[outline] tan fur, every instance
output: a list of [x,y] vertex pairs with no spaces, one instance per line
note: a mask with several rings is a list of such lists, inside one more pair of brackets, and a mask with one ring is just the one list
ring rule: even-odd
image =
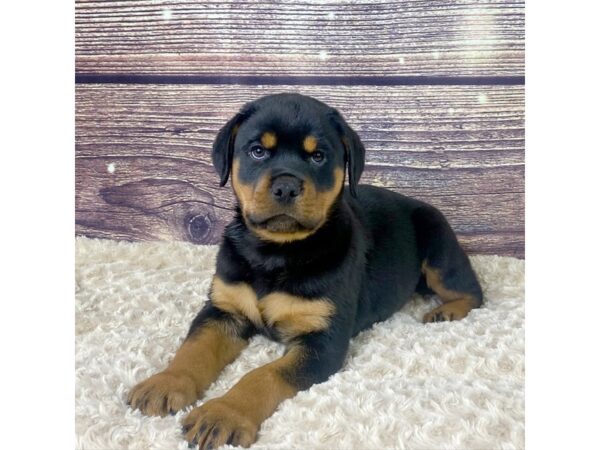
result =
[[311,135],[307,135],[303,141],[303,146],[304,150],[308,153],[313,153],[317,148],[317,138]]
[[422,263],[422,271],[425,275],[427,284],[440,298],[444,304],[424,315],[423,322],[429,322],[436,321],[440,318],[447,321],[463,319],[475,306],[477,301],[472,295],[452,290],[445,287],[441,274],[439,270],[428,265],[427,260]]
[[211,291],[211,300],[214,305],[222,310],[245,317],[258,326],[263,326],[262,318],[258,308],[258,303],[256,295],[254,291],[248,284],[244,283],[227,284],[217,276],[214,276]]
[[467,316],[471,309],[473,309],[472,302],[471,300],[465,298],[456,300],[443,304],[424,315],[423,320],[424,323],[439,321],[448,321],[459,320]]
[[287,294],[287,293],[276,292],[268,295],[261,299],[259,306],[262,316],[266,324],[277,329],[281,334],[284,339],[289,340],[299,335],[324,330],[329,326],[330,318],[333,314],[335,309],[332,303],[324,299],[318,299],[312,300]]
[[[216,448],[226,443],[229,436],[235,433],[234,445],[250,446],[256,439],[259,427],[264,420],[272,415],[279,404],[284,400],[292,397],[297,393],[297,389],[286,381],[281,374],[286,371],[293,371],[299,364],[303,357],[303,347],[292,347],[284,356],[273,362],[252,371],[247,374],[230,390],[222,397],[210,400],[201,406],[192,410],[182,423],[183,427],[187,430],[186,437],[187,441],[201,443],[208,439],[212,439],[211,446]],[[218,425],[218,431],[212,436],[213,425]],[[207,425],[200,434],[201,423]]]
[[183,408],[194,402],[217,377],[223,367],[235,359],[248,343],[232,334],[225,328],[219,324],[209,322],[194,334],[184,341],[167,368],[135,386],[131,391],[128,398],[128,402],[134,409],[139,408],[144,414],[165,416],[170,412],[174,412]]
[[332,303],[325,299],[309,299],[295,296],[281,292],[272,292],[259,300],[251,287],[245,283],[238,283],[228,284],[216,276],[212,279],[211,300],[216,307],[228,312],[248,319],[257,326],[267,326],[276,328],[284,340],[289,340],[299,335],[322,330],[328,327],[330,318],[333,314],[335,309]]
[[267,149],[272,149],[276,147],[277,143],[277,138],[274,132],[265,132],[261,137],[261,144]]
[[243,183],[239,178],[239,172],[240,168],[239,159],[234,159],[232,166],[232,186],[242,208],[242,212],[249,211],[263,211],[272,208],[274,204],[270,197],[270,171],[265,172],[255,184],[255,185]]
[[[250,229],[261,238],[268,241],[283,243],[304,239],[318,230],[327,220],[329,209],[342,189],[344,178],[343,168],[335,168],[334,173],[334,184],[331,190],[323,191],[318,191],[313,183],[308,180],[304,182],[304,193],[295,201],[295,213],[307,220],[317,223],[315,227],[309,230],[305,230],[289,232],[275,232],[265,229],[253,227],[246,221]],[[254,185],[243,183],[239,177],[240,164],[238,159],[234,159],[232,166],[232,186],[242,208],[242,213],[245,218],[249,215],[267,217],[281,213],[281,207],[272,199],[270,191],[270,173],[265,173]]]
[[264,229],[252,228],[255,233],[264,240],[274,242],[280,243],[284,243],[291,242],[304,239],[315,232],[311,230],[303,230],[291,232],[272,232],[269,230]]
[[[314,184],[310,183],[308,187],[310,194],[303,204],[303,210],[307,215],[316,216],[321,218],[321,222],[319,226],[322,226],[326,221],[329,209],[339,194],[343,186],[344,178],[344,173],[343,169],[338,167],[334,169],[334,182],[333,187],[329,190],[318,192]],[[305,192],[307,189],[305,186]]]

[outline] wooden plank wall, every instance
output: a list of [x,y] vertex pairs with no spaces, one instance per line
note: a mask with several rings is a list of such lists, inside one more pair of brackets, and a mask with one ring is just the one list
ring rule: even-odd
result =
[[76,1],[76,232],[81,235],[127,240],[174,239],[217,244],[223,227],[232,216],[233,197],[229,188],[220,188],[210,162],[210,147],[217,131],[244,102],[272,92],[294,91],[312,95],[339,109],[361,136],[367,148],[367,163],[362,182],[379,185],[428,201],[443,210],[468,252],[524,257],[524,6],[522,1],[358,1],[286,0],[274,2],[254,1]]

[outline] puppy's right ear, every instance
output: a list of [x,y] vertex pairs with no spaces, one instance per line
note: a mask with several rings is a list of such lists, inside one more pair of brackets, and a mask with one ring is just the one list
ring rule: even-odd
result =
[[247,119],[251,113],[251,108],[245,107],[224,125],[218,133],[213,145],[212,152],[212,158],[213,164],[220,178],[220,186],[224,186],[227,182],[231,169],[233,158],[235,137],[239,128],[243,121]]

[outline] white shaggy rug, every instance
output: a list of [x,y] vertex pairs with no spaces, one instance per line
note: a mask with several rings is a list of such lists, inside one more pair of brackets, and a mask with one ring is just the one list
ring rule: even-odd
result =
[[[286,400],[262,426],[255,449],[501,449],[524,448],[524,261],[508,257],[476,256],[471,259],[484,289],[485,305],[461,321],[423,325],[419,320],[436,302],[418,297],[393,317],[354,338],[344,368],[327,381]],[[166,418],[149,418],[131,410],[124,404],[128,390],[144,378],[165,367],[184,337],[190,323],[205,300],[213,272],[216,247],[176,243],[130,243],[78,238],[76,245],[76,423],[77,449],[187,449],[179,423],[188,410]],[[226,392],[243,374],[282,355],[283,347],[262,337],[255,337],[239,359],[227,367],[205,396],[211,399]]]

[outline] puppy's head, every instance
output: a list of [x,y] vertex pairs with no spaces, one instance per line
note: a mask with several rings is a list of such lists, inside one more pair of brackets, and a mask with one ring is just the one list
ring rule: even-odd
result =
[[303,239],[314,233],[326,222],[330,209],[343,190],[346,168],[351,194],[355,195],[356,186],[364,167],[365,150],[359,138],[336,110],[313,98],[296,94],[278,94],[264,97],[245,105],[219,132],[213,146],[212,158],[223,187],[231,174],[233,189],[238,200],[247,226],[263,240],[284,243]]

